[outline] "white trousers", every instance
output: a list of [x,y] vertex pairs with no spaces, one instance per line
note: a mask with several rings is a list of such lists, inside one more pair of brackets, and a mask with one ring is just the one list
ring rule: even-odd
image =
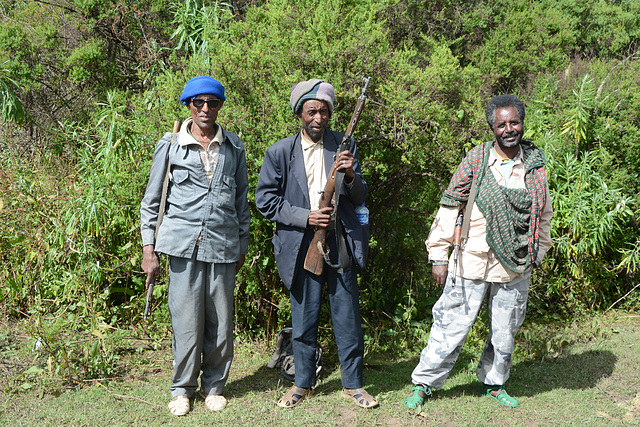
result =
[[455,287],[452,287],[451,276],[448,277],[443,293],[433,308],[433,322],[427,346],[422,350],[419,362],[412,374],[412,383],[430,386],[435,389],[441,388],[449,375],[459,355],[465,340],[477,317],[479,311],[488,290],[489,334],[476,371],[479,380],[488,385],[504,385],[509,378],[515,336],[525,317],[531,271],[509,282],[503,283],[488,282],[457,277]]

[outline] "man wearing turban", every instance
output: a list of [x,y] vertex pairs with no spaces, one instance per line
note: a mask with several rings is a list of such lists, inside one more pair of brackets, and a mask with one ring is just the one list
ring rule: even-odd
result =
[[[293,333],[292,337],[295,371],[295,385],[277,402],[280,407],[292,408],[312,393],[316,380],[316,353],[319,318],[323,288],[326,283],[342,376],[342,396],[365,408],[375,407],[379,404],[363,387],[363,362],[364,346],[360,315],[356,266],[364,268],[368,247],[368,231],[357,219],[355,208],[365,202],[367,185],[361,174],[355,142],[351,139],[349,150],[337,152],[344,134],[329,130],[327,126],[334,109],[334,89],[332,85],[316,78],[296,84],[292,91],[289,104],[301,123],[301,132],[279,141],[266,150],[256,190],[256,206],[265,217],[276,222],[276,232],[272,240],[279,274],[290,293]],[[305,270],[303,266],[309,244],[317,226],[329,227],[327,238],[332,263],[345,267],[336,269],[326,265],[320,276]],[[338,198],[337,219],[335,229],[330,228],[332,207],[319,208],[320,197],[335,159],[338,164],[338,171],[344,172],[344,184],[334,190]],[[337,250],[342,238],[344,251]]]
[[[233,298],[236,274],[244,263],[249,241],[250,212],[247,199],[248,179],[244,145],[236,134],[223,129],[216,121],[225,100],[224,86],[210,76],[197,76],[188,81],[179,100],[189,109],[190,117],[183,123],[175,141],[171,143],[172,133],[166,133],[156,147],[146,192],[141,204],[141,230],[143,245],[142,267],[147,276],[146,286],[159,271],[158,252],[169,256],[169,287],[168,302],[173,332],[174,373],[169,408],[173,415],[186,415],[190,408],[190,400],[197,388],[200,375],[200,392],[208,409],[216,411],[224,408],[228,402],[221,394],[227,380],[233,356]],[[156,233],[164,178],[168,172],[170,177],[163,221]]]

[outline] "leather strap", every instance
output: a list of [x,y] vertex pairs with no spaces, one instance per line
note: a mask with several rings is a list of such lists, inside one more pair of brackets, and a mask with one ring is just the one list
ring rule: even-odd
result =
[[[464,208],[465,210],[464,212],[463,223],[461,231],[461,242],[468,240],[468,235],[470,224],[470,216],[471,212],[477,193],[477,185],[478,181],[482,178],[485,172],[486,168],[486,159],[483,158],[482,166],[480,172],[480,176],[473,180],[468,200]],[[483,156],[485,155],[483,149]]]

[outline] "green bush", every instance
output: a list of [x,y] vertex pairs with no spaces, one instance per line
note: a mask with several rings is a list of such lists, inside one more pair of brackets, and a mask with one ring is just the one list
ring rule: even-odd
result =
[[[185,2],[102,0],[54,4],[39,2],[1,2],[5,12],[0,23],[3,117],[24,126],[4,122],[0,137],[0,230],[2,305],[4,312],[18,316],[53,313],[62,316],[76,329],[96,330],[133,327],[141,317],[144,289],[140,267],[139,208],[156,142],[175,119],[184,119],[188,112],[177,100],[188,78],[210,73],[226,86],[228,99],[218,118],[223,127],[240,134],[247,148],[250,188],[254,190],[266,147],[300,129],[288,103],[291,87],[300,80],[316,77],[330,81],[336,88],[336,111],[330,123],[335,130],[345,130],[366,75],[372,77],[368,100],[355,134],[369,194],[371,232],[369,261],[359,280],[367,348],[395,349],[386,336],[407,347],[423,345],[430,322],[429,310],[441,290],[433,283],[424,245],[441,193],[464,152],[491,138],[483,113],[487,100],[500,92],[514,92],[527,103],[526,134],[546,151],[555,213],[552,232],[555,244],[532,283],[530,312],[545,316],[605,309],[632,291],[640,263],[638,225],[640,193],[640,108],[638,57],[638,2],[565,0],[558,2],[499,2],[310,0],[254,2],[189,1]],[[277,274],[271,242],[275,226],[258,214],[252,190],[249,195],[252,217],[250,250],[236,290],[236,331],[256,338],[277,330],[290,320],[289,298]],[[152,319],[142,333],[158,336],[168,333],[165,276],[159,277]],[[106,369],[105,343],[90,342],[77,358],[96,372]],[[638,299],[628,296],[620,303],[637,309]],[[66,350],[52,347],[54,356]]]

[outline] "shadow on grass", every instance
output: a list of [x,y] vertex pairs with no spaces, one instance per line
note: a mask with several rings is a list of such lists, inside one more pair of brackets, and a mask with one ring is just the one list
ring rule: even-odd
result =
[[[610,351],[589,350],[579,354],[564,355],[553,361],[537,362],[523,362],[513,365],[511,372],[511,376],[507,384],[507,389],[515,396],[525,396],[530,397],[557,389],[567,389],[582,390],[595,387],[599,381],[612,375],[618,358]],[[453,398],[463,395],[481,395],[482,384],[477,380],[468,382],[438,391],[434,397],[448,397]]]
[[[618,358],[610,351],[589,350],[582,353],[563,355],[553,361],[516,363],[512,368],[511,376],[506,386],[513,395],[530,397],[556,389],[588,389],[597,385],[599,381],[612,375]],[[398,362],[379,359],[368,364],[365,369],[365,386],[372,395],[402,390],[411,386],[411,374],[420,359],[416,358]],[[457,381],[471,374],[473,379],[464,382],[438,391],[433,397],[437,398],[453,398],[465,395],[481,395],[482,385],[475,377],[475,368],[479,356],[463,350],[450,375],[451,381]]]
[[[416,356],[409,359],[400,361],[387,358],[382,354],[373,355],[366,359],[364,374],[365,378],[365,387],[369,387],[377,393],[382,392],[390,392],[400,390],[413,385],[411,381],[411,375],[419,361],[420,351]],[[468,370],[469,366],[477,363],[478,357],[472,352],[463,349],[459,357],[450,374],[450,377],[454,377],[460,373]]]
[[531,396],[557,389],[587,389],[595,387],[599,381],[612,375],[618,358],[609,350],[590,350],[577,354],[562,355],[553,361],[537,362],[522,362],[513,367],[510,382],[514,390],[523,396]]
[[[507,387],[514,396],[533,396],[556,389],[587,389],[596,386],[600,380],[609,376],[613,373],[617,358],[611,351],[601,350],[591,350],[576,354],[565,354],[552,361],[536,362],[521,362],[513,365]],[[386,358],[382,355],[372,355],[365,358],[364,379],[364,386],[372,395],[400,391],[411,387],[411,374],[419,360],[419,356],[406,360],[398,360]],[[448,383],[457,382],[458,384],[438,391],[434,397],[439,398],[453,398],[463,395],[481,395],[482,384],[475,378],[475,369],[479,354],[463,350],[451,373]],[[254,372],[241,378],[230,381],[225,388],[229,397],[239,398],[250,392],[270,392],[282,387],[288,389],[292,383],[282,376],[279,369],[270,369],[263,365]],[[327,354],[329,363],[325,363],[314,394],[329,394],[340,390],[342,386],[340,378],[329,378],[335,369],[339,370],[339,366],[331,355]]]
[[[280,368],[268,369],[265,363],[254,372],[241,378],[229,381],[225,387],[225,394],[229,397],[241,397],[246,393],[250,391],[257,392],[264,392],[276,390],[283,384],[286,390],[293,384],[281,374]],[[330,367],[324,365],[320,374],[320,378],[316,387],[315,394],[323,393],[323,390],[328,390],[332,388],[331,384],[335,382],[341,387],[339,380],[331,380],[327,381],[326,379],[334,370]]]
[[228,382],[225,387],[225,394],[229,397],[241,397],[250,392],[264,392],[274,390],[283,382],[288,383],[282,376],[279,369],[273,369],[267,368],[266,364],[261,366],[253,373]]

